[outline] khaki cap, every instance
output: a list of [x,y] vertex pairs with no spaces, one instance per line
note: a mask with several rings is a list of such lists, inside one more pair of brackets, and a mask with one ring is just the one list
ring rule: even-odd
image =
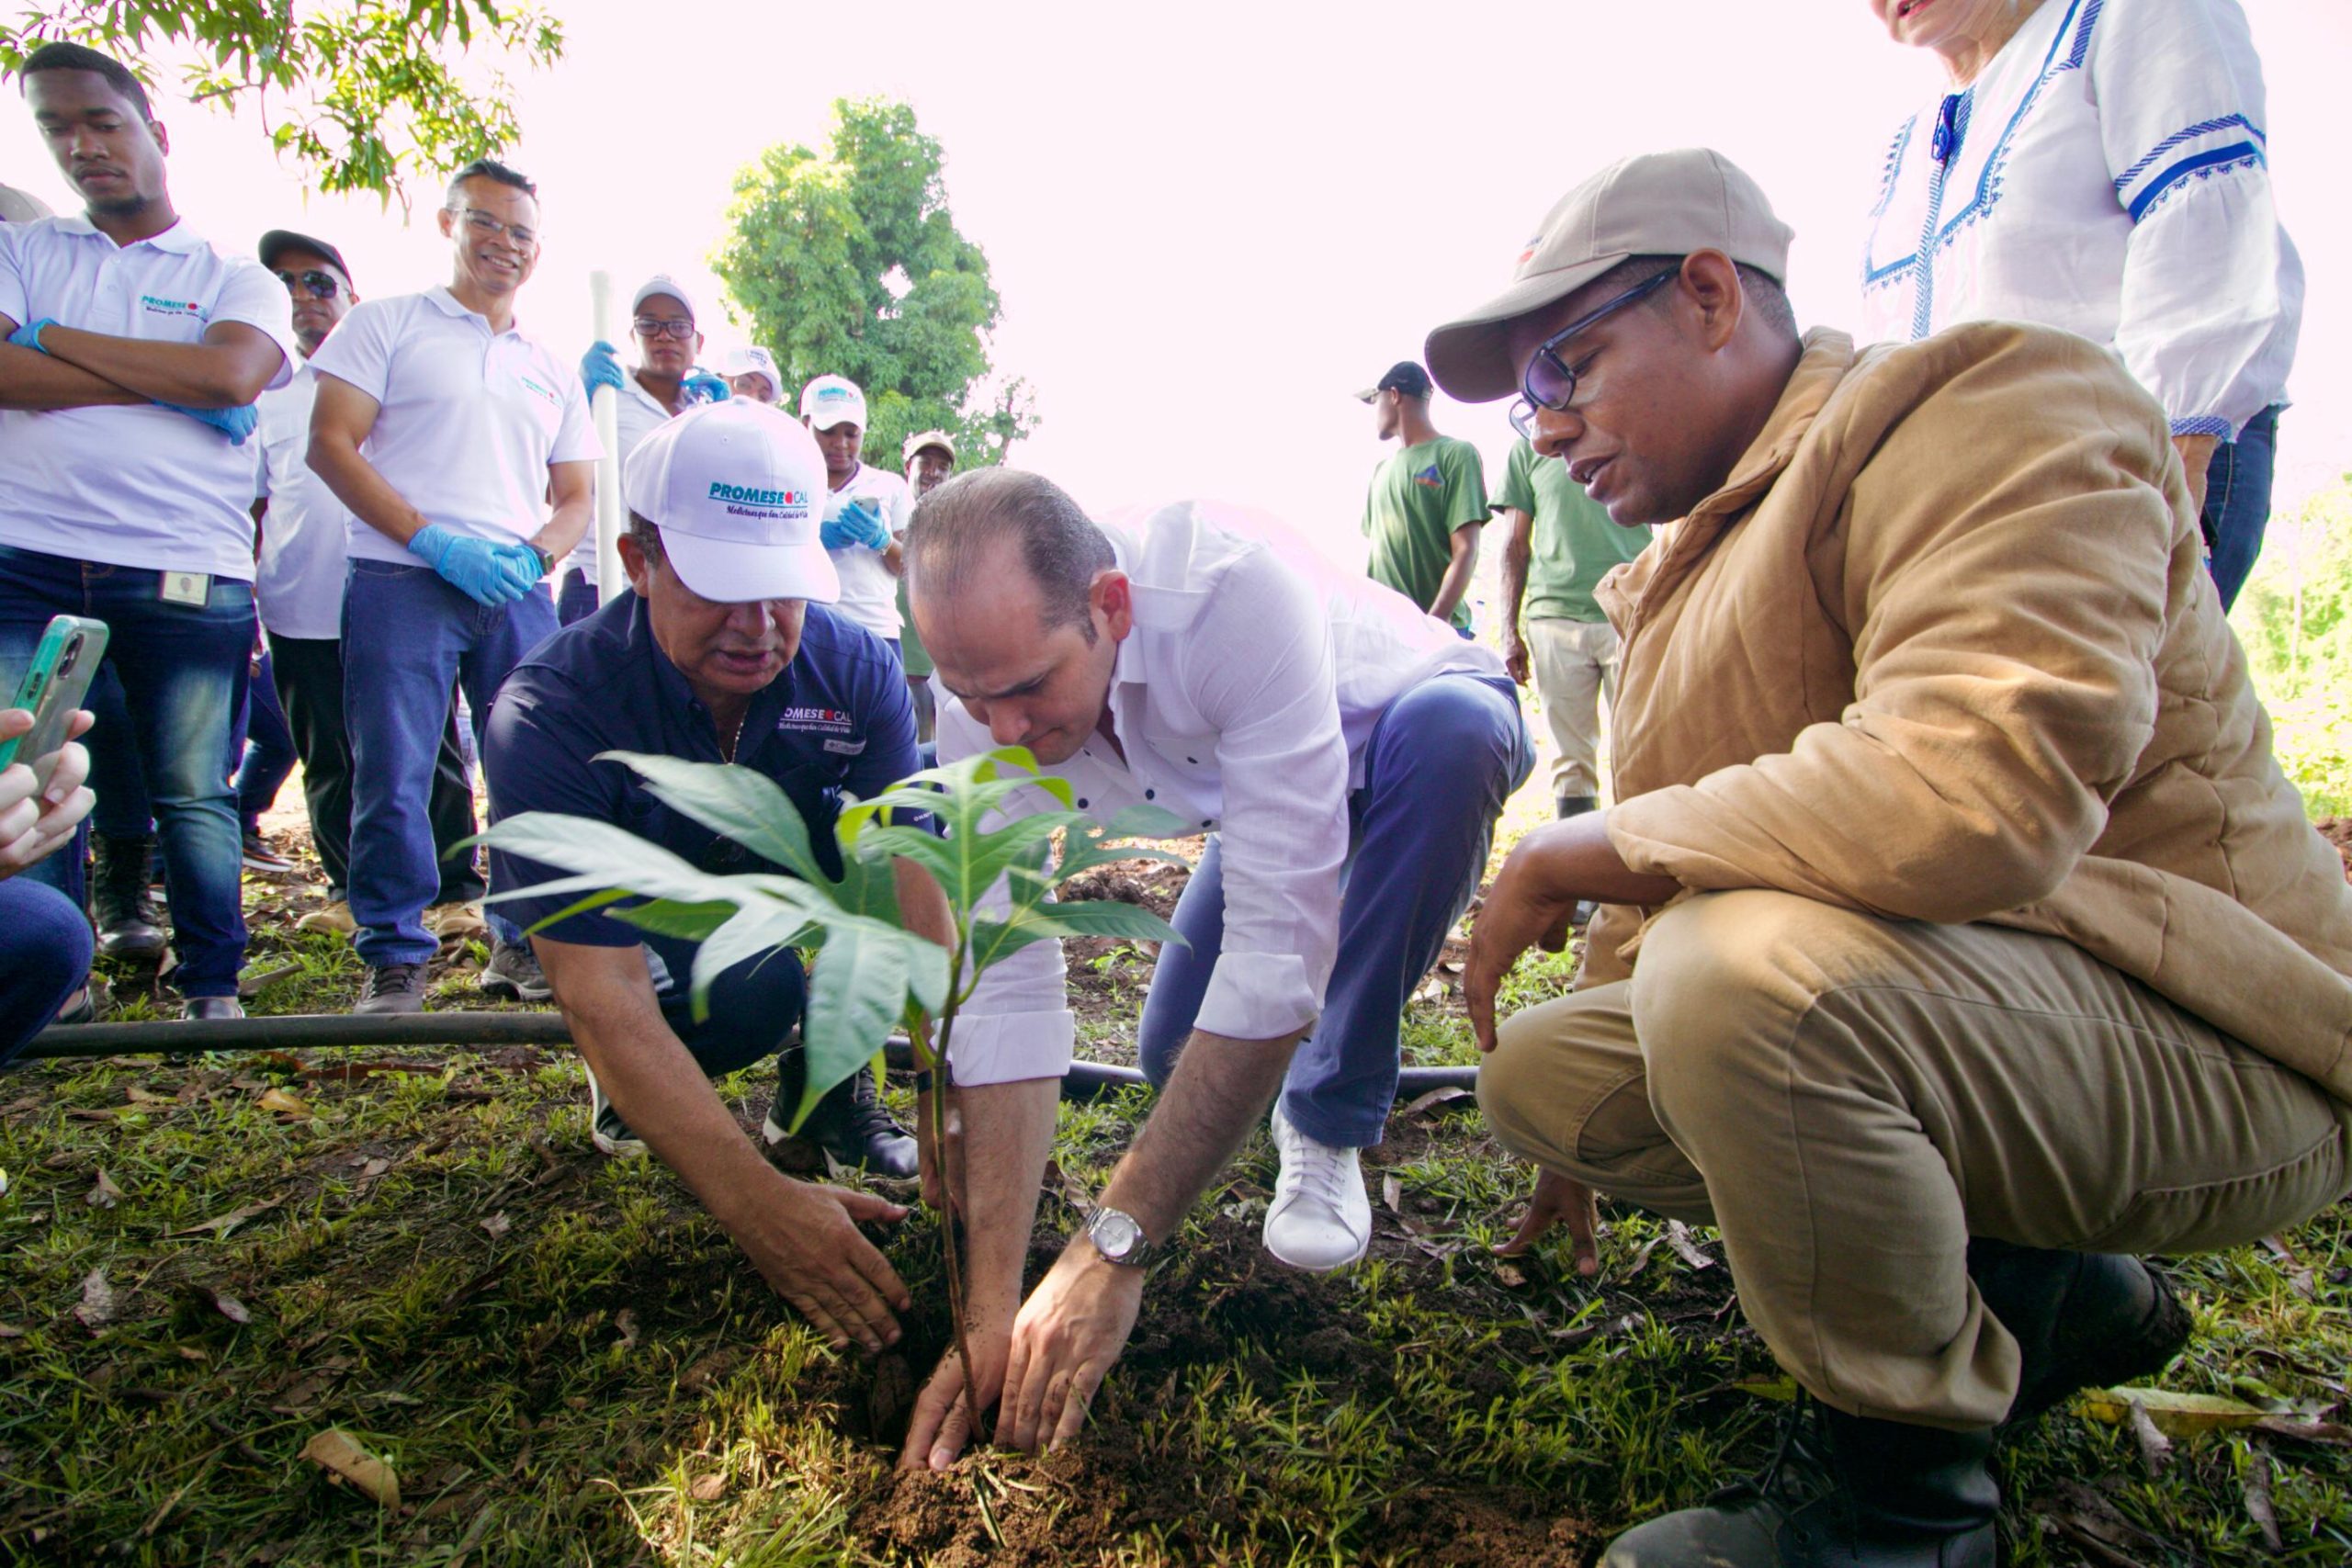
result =
[[1759,186],[1730,161],[1710,149],[1684,149],[1624,158],[1585,181],[1555,203],[1519,259],[1510,288],[1469,313],[1435,329],[1426,342],[1424,359],[1438,384],[1459,401],[1497,400],[1520,389],[1507,342],[1509,326],[1523,316],[1555,304],[1633,255],[1686,255],[1701,250],[1717,250],[1784,283],[1792,230],[1775,216]]

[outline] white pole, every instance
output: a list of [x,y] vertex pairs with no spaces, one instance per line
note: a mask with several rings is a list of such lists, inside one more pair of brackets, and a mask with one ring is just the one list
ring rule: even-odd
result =
[[[617,425],[617,393],[610,387],[599,387],[592,397],[592,416],[604,456],[598,462],[595,479],[595,539],[600,604],[608,602],[620,592],[626,581],[617,553],[617,541],[625,526]],[[607,343],[618,342],[614,328],[611,276],[606,271],[599,270],[591,273],[592,315],[595,338]]]

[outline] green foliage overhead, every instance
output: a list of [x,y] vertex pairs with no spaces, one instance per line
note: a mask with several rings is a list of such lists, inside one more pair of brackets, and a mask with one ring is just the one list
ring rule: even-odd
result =
[[[1056,937],[1098,934],[1135,940],[1183,940],[1152,911],[1119,901],[1054,902],[1050,892],[1066,878],[1114,859],[1180,857],[1122,840],[1182,833],[1184,823],[1154,807],[1133,807],[1104,826],[1072,808],[1067,784],[1040,773],[1030,752],[1012,747],[921,773],[840,813],[835,829],[842,875],[828,875],[798,810],[777,784],[751,769],[615,750],[600,756],[635,769],[665,805],[792,874],[713,874],[609,823],[550,813],[525,813],[495,825],[483,838],[495,847],[573,874],[498,897],[590,894],[550,921],[594,908],[645,930],[699,942],[691,979],[695,1017],[705,1017],[709,985],[732,965],[790,947],[815,955],[803,1032],[808,1085],[793,1125],[829,1090],[871,1061],[893,1028],[905,1023],[926,1066],[949,1051],[956,1012],[986,970],[1032,942]],[[954,926],[954,952],[902,927],[892,862],[900,856],[925,868],[944,890]],[[1011,795],[1026,787],[1043,790],[1063,807],[983,826]],[[929,813],[944,829],[944,837],[902,819],[907,812]]]
[[958,231],[946,203],[941,143],[920,130],[911,107],[885,99],[837,100],[829,149],[822,154],[800,144],[772,147],[736,177],[726,237],[710,262],[730,293],[730,316],[778,355],[788,399],[817,375],[845,375],[866,392],[871,420],[865,446],[870,460],[896,471],[904,437],[925,429],[944,428],[955,437],[965,466],[994,464],[1036,424],[1031,397],[1022,380],[992,384],[988,335],[1001,319],[1001,305],[983,250]]
[[[153,54],[184,60],[178,89],[188,100],[234,111],[250,103],[260,110],[268,140],[326,192],[367,191],[405,202],[411,181],[436,187],[447,172],[516,141],[520,130],[512,85],[492,67],[469,83],[458,73],[457,59],[478,44],[543,68],[559,59],[565,42],[560,24],[535,6],[486,0],[352,0],[295,11],[289,0],[43,0],[0,22],[0,71],[13,73],[34,49],[57,39],[81,43],[119,59],[151,89],[160,89]],[[168,102],[156,103],[157,118],[168,120]]]
[[2275,748],[2283,770],[2302,792],[2314,816],[2352,814],[2352,475],[2334,486],[2312,498],[2297,513],[2274,517],[2267,530],[2264,552],[2231,617],[2275,728]]

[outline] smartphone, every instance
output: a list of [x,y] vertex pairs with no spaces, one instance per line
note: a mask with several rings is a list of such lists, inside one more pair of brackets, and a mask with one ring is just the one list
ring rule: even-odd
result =
[[9,705],[33,713],[33,728],[23,736],[0,741],[0,769],[10,765],[21,757],[30,761],[40,789],[46,789],[68,735],[74,714],[80,709],[100,665],[108,639],[108,628],[103,621],[61,615],[51,620]]

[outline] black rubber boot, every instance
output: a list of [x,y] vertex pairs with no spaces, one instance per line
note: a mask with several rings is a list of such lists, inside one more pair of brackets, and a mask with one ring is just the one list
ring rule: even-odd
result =
[[1565,819],[1589,813],[1597,807],[1596,797],[1589,796],[1555,796],[1555,819]]
[[1721,1492],[1707,1506],[1663,1516],[1620,1537],[1600,1559],[1605,1568],[1995,1568],[1999,1494],[1987,1465],[1994,1437],[1989,1430],[1960,1432],[1849,1416],[1801,1396],[1783,1426],[1780,1450],[1762,1474]]
[[1978,1237],[1968,1247],[1968,1271],[1987,1306],[2018,1342],[2022,1354],[2018,1390],[2002,1431],[2018,1430],[2079,1389],[2112,1386],[2159,1372],[2186,1346],[2193,1322],[2162,1274],[2135,1257],[2047,1250]]
[[110,958],[151,964],[161,961],[167,942],[149,885],[156,840],[151,837],[120,838],[93,833],[94,863],[90,885],[98,954]]

